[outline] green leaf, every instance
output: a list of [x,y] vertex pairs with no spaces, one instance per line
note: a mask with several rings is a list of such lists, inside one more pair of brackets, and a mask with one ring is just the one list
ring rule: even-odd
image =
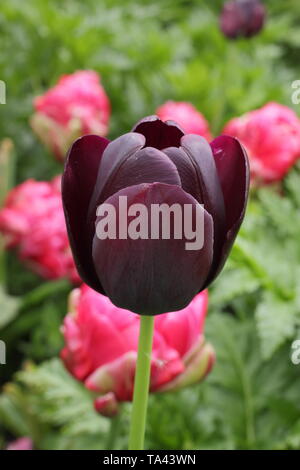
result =
[[262,302],[258,306],[256,312],[257,327],[259,336],[260,337],[263,356],[266,359],[270,358],[272,355],[285,340],[292,338],[295,331],[296,321],[295,311],[293,311],[293,304],[286,302],[279,298],[271,292],[265,292]]
[[233,301],[236,297],[255,292],[260,286],[259,279],[254,275],[252,271],[243,266],[238,266],[236,265],[224,270],[214,285],[210,297],[210,305],[212,306],[224,304]]
[[20,303],[21,303],[20,299],[10,296],[9,296],[5,293],[4,289],[1,285],[0,288],[0,329],[1,329],[9,323],[16,318],[19,312]]

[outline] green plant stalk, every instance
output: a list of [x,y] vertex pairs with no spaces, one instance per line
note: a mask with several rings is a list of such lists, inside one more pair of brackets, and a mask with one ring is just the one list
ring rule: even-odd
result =
[[120,410],[117,415],[111,418],[110,423],[110,427],[107,438],[106,445],[106,450],[115,450],[115,443],[118,433],[119,423],[120,425],[121,410]]
[[146,421],[148,399],[150,379],[150,370],[154,323],[154,316],[141,316],[138,351],[133,399],[133,404],[129,442],[129,450],[143,450],[144,446],[144,441]]
[[[7,194],[9,190],[12,185],[14,174],[14,147],[12,141],[7,138],[0,142],[0,210],[4,203]],[[4,287],[6,283],[6,254],[4,238],[0,234],[0,282]]]

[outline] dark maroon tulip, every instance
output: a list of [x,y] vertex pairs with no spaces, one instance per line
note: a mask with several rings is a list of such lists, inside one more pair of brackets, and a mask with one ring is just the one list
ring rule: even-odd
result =
[[266,15],[266,10],[263,4],[258,0],[233,0],[225,3],[220,18],[220,26],[221,30],[226,37],[233,39],[240,37],[251,37],[257,34],[262,28],[264,24]]
[[[244,216],[247,201],[249,184],[249,170],[247,156],[239,141],[229,136],[220,136],[210,144],[200,135],[185,135],[178,125],[171,121],[162,122],[157,116],[150,116],[138,122],[132,131],[109,143],[106,139],[93,135],[88,135],[76,140],[69,152],[65,167],[62,184],[63,203],[70,241],[76,264],[83,281],[95,290],[108,296],[116,306],[141,314],[153,315],[185,308],[196,294],[211,283],[223,267]],[[158,239],[140,239],[122,238],[100,240],[96,234],[97,217],[96,212],[98,206],[105,202],[114,207],[118,216],[120,196],[127,196],[128,206],[134,203],[142,203],[147,209],[154,204],[178,204],[183,208],[186,203],[190,205],[192,218],[195,223],[196,211],[202,211],[204,223],[204,245],[200,250],[185,250],[186,239],[176,239],[173,231],[170,239],[162,239],[161,231]]]

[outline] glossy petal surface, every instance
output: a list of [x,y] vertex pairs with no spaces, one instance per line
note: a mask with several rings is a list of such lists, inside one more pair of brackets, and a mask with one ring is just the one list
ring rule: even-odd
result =
[[181,148],[191,160],[196,172],[201,201],[206,211],[212,216],[214,223],[214,256],[212,269],[213,269],[220,255],[224,236],[225,222],[225,211],[223,195],[211,147],[203,137],[195,135],[186,135],[181,140]]
[[199,203],[202,203],[202,196],[199,179],[197,175],[196,169],[191,160],[188,156],[182,149],[175,147],[168,147],[170,148],[163,149],[163,151],[175,165],[177,168],[178,173],[180,177],[181,183],[182,188],[188,193],[192,195]]
[[94,234],[94,225],[88,222],[87,217],[88,209],[93,190],[95,185],[97,172],[102,155],[109,142],[107,139],[92,135],[87,135],[75,141],[68,154],[62,181],[62,195],[65,215],[69,238],[73,254],[79,274],[84,281],[93,288],[99,291],[102,290],[92,262],[92,242]]
[[186,250],[186,244],[187,240],[184,236],[180,239],[175,239],[172,232],[170,239],[139,239],[133,240],[129,237],[125,239],[109,239],[101,240],[95,235],[93,245],[93,256],[95,268],[105,292],[115,305],[142,314],[153,315],[184,308],[201,289],[208,275],[211,266],[213,254],[213,222],[211,217],[197,202],[194,198],[179,187],[160,183],[143,184],[126,188],[109,198],[106,202],[112,204],[116,209],[118,219],[119,196],[127,196],[128,207],[136,203],[143,203],[147,208],[150,215],[151,205],[165,203],[170,206],[176,203],[183,207],[184,204],[191,204],[194,219],[197,205],[200,211],[204,211],[204,245],[202,249],[196,250]]
[[244,217],[247,203],[249,188],[249,166],[247,154],[238,140],[229,136],[224,135],[215,139],[211,144],[221,185],[224,197],[226,217],[226,227],[224,241],[220,257],[217,264],[215,272],[211,273],[212,278],[215,278],[222,268],[225,262],[239,229]]
[[137,185],[143,183],[150,183],[159,182],[181,186],[181,180],[175,165],[166,155],[166,154],[152,147],[146,147],[134,153],[128,157],[110,179],[109,183],[101,194],[101,201],[105,200],[112,195],[122,189],[131,186]]
[[89,208],[89,217],[94,220],[97,206],[104,200],[100,195],[105,191],[107,186],[113,178],[127,158],[143,147],[145,143],[145,138],[143,135],[132,132],[123,135],[111,142],[107,147],[104,153],[99,166],[97,177]]
[[137,132],[144,135],[146,139],[146,146],[154,147],[158,149],[162,149],[171,146],[179,147],[181,138],[184,134],[184,132],[176,122],[172,121],[168,121],[164,122],[160,120],[157,116],[153,115],[154,116],[149,116],[139,121],[134,127],[132,131]]

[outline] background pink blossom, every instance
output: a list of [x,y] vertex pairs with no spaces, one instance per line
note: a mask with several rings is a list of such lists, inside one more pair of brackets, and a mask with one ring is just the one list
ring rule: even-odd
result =
[[299,157],[300,155],[300,121],[296,114],[292,109],[274,102],[271,102],[259,109],[250,112],[240,117],[235,118],[228,122],[222,133],[237,137],[245,147],[248,153],[252,178],[259,182],[271,182],[281,180]]
[[7,248],[17,248],[20,258],[34,271],[44,278],[53,279],[65,277],[76,283],[80,280],[74,264],[67,235],[61,199],[60,176],[56,176],[51,182],[38,182],[32,179],[28,180],[11,190],[6,199],[5,206],[0,212],[0,231],[4,235]]
[[7,445],[6,450],[33,450],[33,444],[32,440],[28,437],[21,437],[11,442]]
[[91,133],[103,136],[107,135],[110,115],[110,102],[100,81],[100,76],[96,72],[89,70],[82,70],[69,75],[63,75],[54,87],[50,89],[43,95],[35,98],[34,105],[36,112],[31,120],[32,127],[43,143],[59,158],[63,158],[73,140],[82,135]]
[[[118,411],[117,402],[132,399],[140,319],[138,315],[114,306],[108,298],[83,285],[80,289],[75,289],[71,295],[69,312],[64,321],[62,330],[66,344],[60,355],[69,371],[79,380],[83,381],[87,387],[98,394],[95,403],[96,409],[104,414],[111,415]],[[214,353],[212,347],[205,342],[203,335],[205,316],[207,311],[208,295],[206,290],[195,297],[188,307],[180,311],[160,315],[155,318],[155,326],[151,370],[151,392],[175,389],[199,381],[210,371],[214,361]]]
[[191,134],[197,134],[205,137],[209,141],[213,139],[210,132],[209,125],[205,118],[192,104],[187,102],[182,102],[168,101],[155,110],[160,119],[164,121],[168,120],[172,120],[178,123],[186,133]]

